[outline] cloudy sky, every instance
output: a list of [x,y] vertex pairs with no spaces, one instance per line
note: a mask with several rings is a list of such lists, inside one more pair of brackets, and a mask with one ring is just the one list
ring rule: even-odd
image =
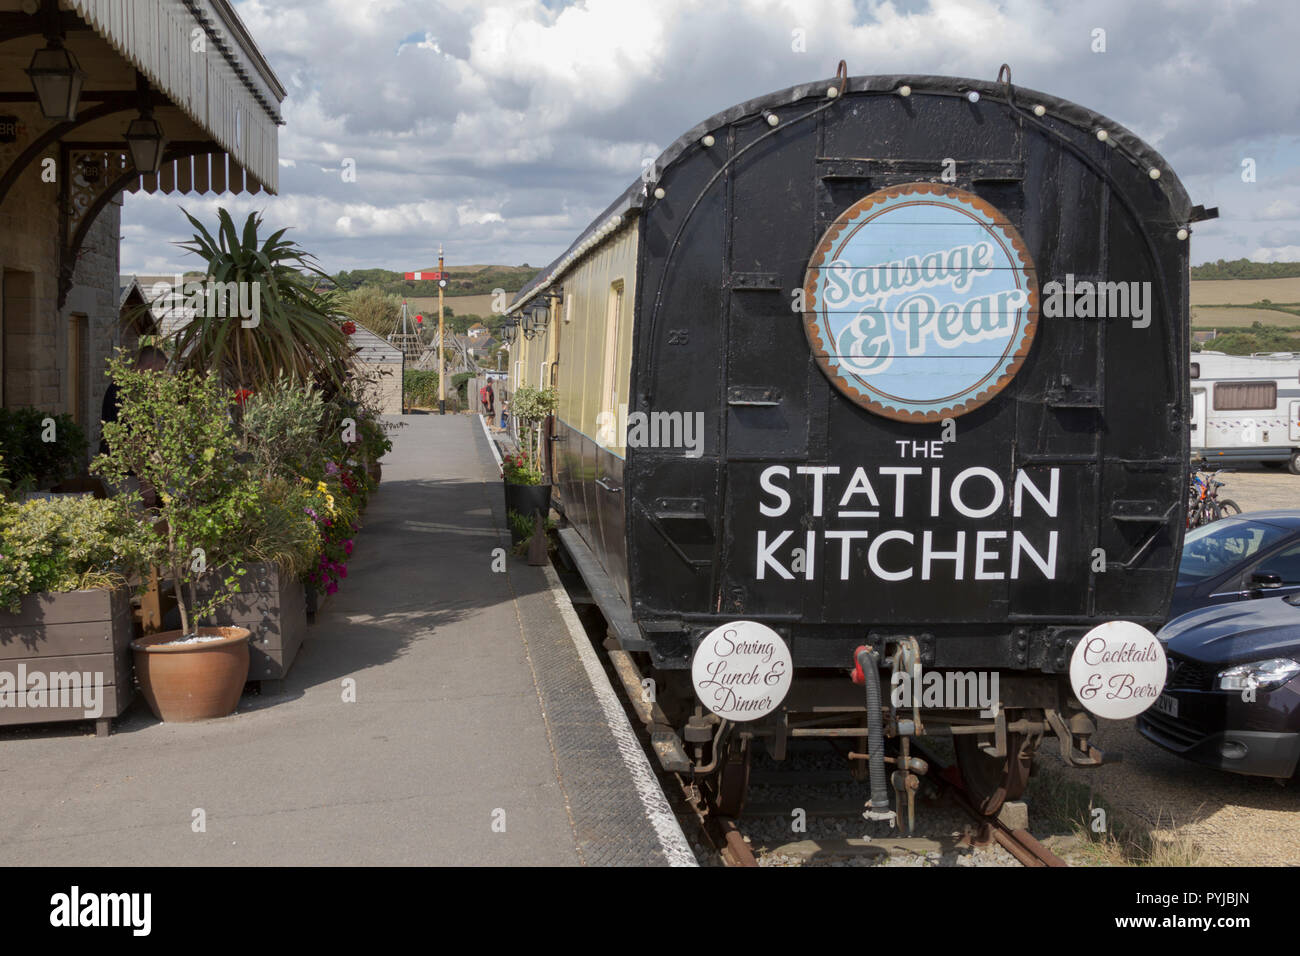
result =
[[[1012,64],[1014,82],[1079,102],[1132,129],[1160,151],[1183,180],[1194,202],[1220,206],[1222,218],[1195,227],[1192,262],[1245,256],[1263,260],[1300,260],[1300,3],[1288,0],[656,0],[234,0],[237,9],[289,93],[283,105],[280,196],[186,198],[185,206],[208,220],[223,203],[239,217],[259,208],[274,227],[285,226],[329,270],[376,267],[404,270],[431,266],[442,242],[450,263],[546,264],[639,173],[642,164],[699,121],[737,102],[832,74],[838,59],[847,59],[851,75],[906,73],[993,78],[1001,62]],[[127,196],[122,257],[123,272],[162,273],[194,261],[170,245],[188,234],[176,197]],[[356,160],[356,182],[343,182],[342,160]],[[1255,182],[1243,182],[1243,160],[1254,160]]]

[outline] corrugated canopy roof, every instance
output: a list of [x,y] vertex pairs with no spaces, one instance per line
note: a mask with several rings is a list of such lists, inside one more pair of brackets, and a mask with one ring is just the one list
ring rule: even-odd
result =
[[[236,163],[272,192],[278,189],[278,126],[283,124],[279,106],[287,93],[227,0],[65,0],[90,26],[219,144]],[[202,56],[194,50],[196,43],[203,47]]]

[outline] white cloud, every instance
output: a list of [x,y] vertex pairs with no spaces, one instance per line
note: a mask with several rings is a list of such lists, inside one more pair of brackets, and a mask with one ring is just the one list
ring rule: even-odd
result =
[[1272,247],[1258,247],[1249,256],[1252,260],[1264,262],[1296,261],[1300,260],[1300,245],[1288,245]]
[[[1268,222],[1298,218],[1300,195],[1286,181],[1299,158],[1292,131],[1300,127],[1300,89],[1293,77],[1294,39],[1300,32],[1300,5],[1283,0],[1058,3],[1046,0],[591,0],[579,3],[533,0],[237,0],[237,10],[291,93],[283,106],[281,197],[179,197],[179,202],[210,217],[216,206],[265,209],[269,225],[294,225],[293,235],[330,269],[429,263],[430,251],[445,243],[450,261],[546,263],[638,174],[643,160],[713,113],[765,93],[833,74],[837,59],[846,58],[851,73],[949,74],[992,79],[1002,61],[1012,64],[1015,83],[1075,100],[1132,129],[1159,149],[1199,203],[1222,205],[1224,219],[1198,225],[1192,253],[1196,261],[1291,247],[1265,239]],[[188,234],[175,197],[131,196],[125,211],[124,265],[176,260],[167,242]],[[1242,157],[1259,157],[1260,181],[1251,192],[1239,182]],[[1092,30],[1106,29],[1106,53],[1092,52]],[[342,181],[342,160],[356,160],[356,183]],[[805,53],[794,50],[793,31],[802,31]]]

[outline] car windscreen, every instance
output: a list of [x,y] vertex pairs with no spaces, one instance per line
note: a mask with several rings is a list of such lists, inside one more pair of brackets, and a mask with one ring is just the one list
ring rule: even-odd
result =
[[1178,584],[1189,584],[1218,576],[1270,546],[1286,535],[1286,531],[1275,526],[1257,523],[1246,519],[1223,519],[1190,531],[1185,538],[1178,574]]

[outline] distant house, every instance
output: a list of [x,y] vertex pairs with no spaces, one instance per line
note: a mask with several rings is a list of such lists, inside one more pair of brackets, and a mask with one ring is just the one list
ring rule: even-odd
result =
[[467,333],[471,338],[476,339],[488,335],[489,331],[485,326],[480,323],[476,323],[468,328]]
[[157,336],[158,328],[156,318],[148,308],[148,294],[136,275],[119,276],[118,328],[113,340],[113,346],[122,348],[132,355],[138,351],[141,336]]
[[186,279],[173,275],[142,275],[136,277],[157,324],[157,334],[165,338],[173,335],[180,329],[187,325],[194,317],[196,309],[186,308],[183,286],[176,286],[177,278]]
[[1217,338],[1218,333],[1216,329],[1209,331],[1193,331],[1193,341],[1197,343],[1204,343]]
[[402,414],[404,361],[405,357],[401,349],[360,325],[350,337],[352,346],[357,351],[356,360],[361,373],[368,381],[364,391],[376,399],[381,412],[385,414]]

